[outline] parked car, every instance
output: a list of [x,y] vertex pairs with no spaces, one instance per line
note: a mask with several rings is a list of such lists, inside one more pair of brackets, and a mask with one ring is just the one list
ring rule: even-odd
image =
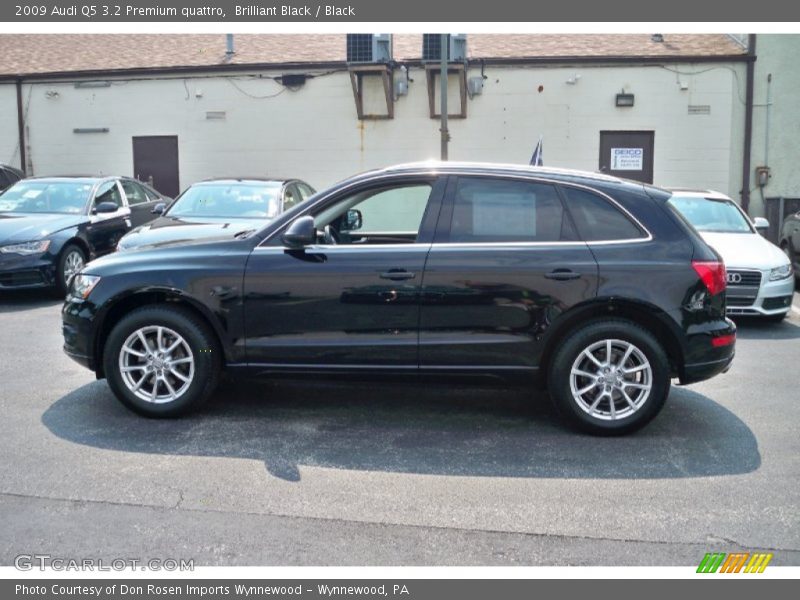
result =
[[12,166],[0,163],[0,193],[21,179],[25,177],[24,172]]
[[82,268],[86,261],[113,251],[118,240],[132,227],[154,218],[151,212],[154,205],[169,200],[145,184],[123,177],[45,177],[24,179],[16,183],[0,194],[0,288],[29,288],[55,286],[65,293],[70,278]]
[[799,211],[785,218],[781,229],[779,243],[780,247],[789,259],[792,264],[797,281],[800,282],[800,211]]
[[739,206],[728,197],[718,192],[703,190],[674,190],[670,202],[679,212],[722,257],[726,265],[728,290],[727,297],[727,314],[732,315],[745,315],[756,316],[772,321],[782,321],[791,308],[794,283],[792,266],[785,253],[762,236],[756,229],[766,229],[769,225],[765,218],[757,218],[753,223]]
[[261,229],[267,220],[272,219],[315,193],[314,189],[305,182],[294,179],[283,180],[265,179],[234,179],[227,178],[210,180],[194,184],[185,190],[168,208],[164,205],[156,206],[156,212],[164,214],[155,220],[131,231],[120,240],[117,250],[123,250],[204,239],[231,239],[249,231]]
[[674,377],[687,384],[727,371],[734,357],[735,325],[725,317],[725,268],[719,256],[667,204],[669,192],[603,175],[538,168],[484,164],[424,163],[377,170],[350,178],[296,206],[251,233],[235,238],[117,253],[90,263],[73,281],[62,311],[66,353],[107,381],[117,398],[130,409],[150,417],[174,416],[196,407],[212,393],[222,373],[371,374],[410,376],[452,374],[531,379],[548,388],[558,410],[569,423],[594,434],[619,434],[639,429],[662,409]]

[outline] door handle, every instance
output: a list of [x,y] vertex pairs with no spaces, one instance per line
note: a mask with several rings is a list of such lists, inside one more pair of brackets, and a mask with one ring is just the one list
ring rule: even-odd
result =
[[581,274],[572,271],[567,269],[557,269],[553,271],[544,275],[546,278],[555,280],[560,281],[564,281],[576,279],[581,277]]
[[382,273],[378,276],[382,279],[387,279],[396,281],[414,279],[416,275],[415,273],[404,270],[396,269],[398,270],[391,270]]

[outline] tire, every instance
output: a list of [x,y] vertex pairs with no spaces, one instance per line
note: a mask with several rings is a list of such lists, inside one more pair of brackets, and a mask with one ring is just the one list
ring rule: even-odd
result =
[[79,246],[75,244],[67,244],[62,250],[59,256],[56,267],[56,286],[59,294],[66,295],[71,277],[86,263],[86,255],[83,249]]
[[[642,428],[660,412],[668,396],[671,384],[670,369],[666,353],[655,337],[648,331],[630,321],[617,319],[588,322],[561,342],[551,360],[548,376],[550,395],[558,414],[572,427],[590,434],[607,436],[627,434]],[[624,366],[632,370],[629,374],[613,370],[631,347]],[[605,371],[606,358],[609,341],[611,345],[612,366]],[[578,373],[590,373],[591,379]],[[593,362],[585,351],[595,357]],[[624,399],[623,390],[631,401]],[[573,377],[573,368],[579,372]]]
[[[104,369],[110,388],[121,403],[138,414],[154,418],[165,418],[179,416],[197,408],[214,392],[219,380],[222,362],[215,335],[208,325],[187,309],[163,305],[152,305],[137,309],[119,321],[109,335],[103,353]],[[145,352],[142,335],[148,346]],[[157,348],[162,349],[160,357]]]

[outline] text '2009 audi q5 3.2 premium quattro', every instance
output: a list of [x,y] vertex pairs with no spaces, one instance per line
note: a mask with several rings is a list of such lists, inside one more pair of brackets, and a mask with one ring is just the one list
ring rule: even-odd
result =
[[146,416],[175,416],[197,406],[212,393],[224,368],[230,373],[376,373],[380,374],[526,376],[547,388],[559,413],[572,425],[597,435],[631,432],[649,422],[665,404],[673,377],[687,384],[727,371],[734,356],[735,326],[725,316],[725,268],[720,258],[668,203],[668,192],[615,178],[573,171],[483,164],[425,163],[399,166],[358,175],[310,198],[252,233],[224,241],[200,241],[127,252],[92,261],[73,281],[62,312],[65,351],[107,381],[121,403]]

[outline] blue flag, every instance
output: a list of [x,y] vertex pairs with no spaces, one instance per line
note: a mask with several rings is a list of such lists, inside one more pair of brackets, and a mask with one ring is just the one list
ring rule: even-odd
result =
[[543,136],[540,137],[535,148],[529,164],[532,166],[543,166]]

